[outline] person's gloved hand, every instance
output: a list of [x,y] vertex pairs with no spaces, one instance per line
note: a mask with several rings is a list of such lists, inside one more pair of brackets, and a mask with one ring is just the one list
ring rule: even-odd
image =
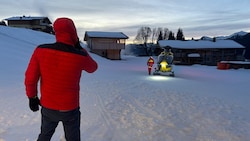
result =
[[29,98],[29,106],[32,111],[35,112],[39,110],[40,101],[38,97],[37,96],[33,98]]

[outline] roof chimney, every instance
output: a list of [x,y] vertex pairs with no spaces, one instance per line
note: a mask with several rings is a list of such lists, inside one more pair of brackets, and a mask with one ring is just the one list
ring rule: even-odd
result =
[[216,42],[216,37],[214,37],[213,40],[213,42]]

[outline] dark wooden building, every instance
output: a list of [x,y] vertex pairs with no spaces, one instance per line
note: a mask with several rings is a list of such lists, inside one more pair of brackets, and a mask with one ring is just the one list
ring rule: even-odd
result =
[[50,20],[49,21],[48,17],[37,17],[25,16],[22,16],[18,17],[14,17],[6,18],[5,20],[7,21],[7,25],[13,27],[29,28],[30,29],[41,31],[49,33],[53,33],[53,29],[51,25],[52,24]]
[[158,42],[159,46],[163,48],[163,47],[170,46],[172,49],[173,54],[174,52],[174,59],[176,64],[196,64],[213,65],[217,65],[217,62],[224,61],[229,61],[233,60],[236,61],[240,60],[244,60],[243,53],[245,49],[245,47],[236,42],[232,40],[219,40],[215,41],[199,40],[198,41],[192,40],[187,41],[171,40],[161,40],[159,41]]

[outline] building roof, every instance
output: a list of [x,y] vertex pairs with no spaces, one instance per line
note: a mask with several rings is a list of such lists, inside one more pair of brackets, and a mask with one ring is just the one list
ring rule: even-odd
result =
[[89,38],[105,38],[120,39],[128,39],[128,35],[127,37],[124,33],[120,32],[108,32],[92,31],[86,31],[85,34],[84,41],[86,41],[88,37]]
[[213,41],[201,40],[197,41],[193,40],[186,41],[174,40],[159,40],[158,43],[160,47],[164,47],[169,46],[173,48],[184,49],[200,49],[217,48],[245,48],[245,47],[236,42],[232,40],[216,40],[214,43]]
[[18,21],[23,20],[27,21],[36,20],[41,20],[46,19],[49,23],[50,25],[51,23],[51,22],[48,17],[44,17],[40,16],[41,17],[37,16],[32,17],[34,16],[14,16],[16,17],[12,17],[4,19],[4,20],[11,21]]

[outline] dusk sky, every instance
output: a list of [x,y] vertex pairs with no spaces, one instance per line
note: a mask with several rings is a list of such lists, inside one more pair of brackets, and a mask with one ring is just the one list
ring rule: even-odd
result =
[[41,0],[1,0],[0,11],[0,20],[15,16],[48,16],[53,23],[57,17],[68,17],[74,20],[80,39],[83,40],[85,31],[103,31],[122,32],[129,36],[129,40],[133,40],[136,35],[139,28],[143,26],[149,26],[151,29],[160,27],[167,28],[175,33],[175,36],[179,27],[182,29],[186,39],[194,37],[195,38],[199,38],[204,35],[212,37],[214,36],[229,35],[241,31],[250,32],[250,0],[153,0],[92,0],[73,0],[69,1],[63,0],[53,0],[49,1]]

